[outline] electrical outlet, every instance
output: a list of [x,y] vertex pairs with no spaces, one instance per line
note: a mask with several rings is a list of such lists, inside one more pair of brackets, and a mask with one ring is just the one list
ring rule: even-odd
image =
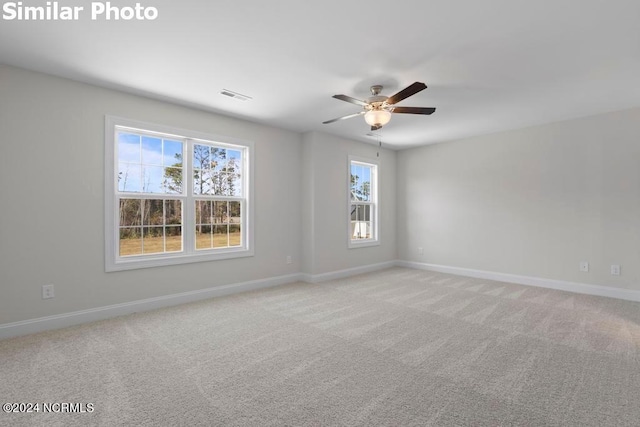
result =
[[422,247],[418,247],[418,253],[419,255],[423,255],[423,249]]
[[290,255],[286,257],[286,262],[287,264],[291,264],[292,262],[292,256]]
[[580,271],[584,272],[588,272],[589,270],[589,263],[587,261],[584,261],[580,262]]
[[54,285],[52,284],[42,285],[42,299],[47,299],[54,298],[55,294],[54,293]]
[[611,265],[611,275],[613,275],[617,276],[621,275],[621,266],[619,265]]

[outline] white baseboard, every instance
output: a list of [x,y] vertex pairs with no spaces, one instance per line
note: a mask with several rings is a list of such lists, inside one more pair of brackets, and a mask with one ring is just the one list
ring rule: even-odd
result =
[[221,286],[146,299],[44,317],[4,324],[0,324],[0,339],[30,334],[92,322],[137,312],[141,312],[237,293],[301,281],[312,283],[318,283],[329,280],[342,278],[392,267],[396,265],[396,260],[382,263],[374,264],[315,275],[299,273]]
[[318,283],[330,280],[339,279],[380,270],[393,267],[397,265],[397,261],[390,261],[362,266],[346,269],[325,273],[312,275],[313,274],[302,274],[300,279],[308,283]]
[[395,265],[405,267],[452,274],[464,276],[527,285],[553,289],[577,293],[607,297],[640,302],[640,291],[604,286],[557,280],[503,273],[478,270],[408,261],[397,261]]
[[398,266],[452,274],[470,277],[548,288],[578,293],[601,296],[640,302],[640,291],[549,279],[478,270],[399,260],[395,260],[314,275],[298,273],[198,290],[112,305],[5,324],[0,324],[0,340],[7,338],[67,327],[133,313],[140,312],[222,296],[300,281],[315,283],[338,279]]
[[0,325],[0,339],[24,335],[96,321],[133,313],[145,311],[227,295],[290,283],[303,280],[301,273],[281,276],[192,291],[117,304],[73,312],[4,324]]

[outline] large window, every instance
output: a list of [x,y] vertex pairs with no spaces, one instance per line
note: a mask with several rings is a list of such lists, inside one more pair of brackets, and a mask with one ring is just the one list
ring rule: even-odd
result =
[[369,160],[355,158],[350,156],[349,161],[349,220],[348,243],[350,248],[375,245],[379,244],[378,233],[378,203],[377,188],[378,168],[377,164]]
[[251,226],[251,144],[239,141],[116,118],[107,117],[106,124],[106,270],[110,271],[252,255]]

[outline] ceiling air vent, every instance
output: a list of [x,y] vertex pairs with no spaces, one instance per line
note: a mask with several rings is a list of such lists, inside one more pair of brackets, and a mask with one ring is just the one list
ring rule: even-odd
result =
[[224,89],[219,93],[221,94],[228,97],[236,99],[242,101],[247,101],[253,99],[249,96],[245,95],[225,89]]

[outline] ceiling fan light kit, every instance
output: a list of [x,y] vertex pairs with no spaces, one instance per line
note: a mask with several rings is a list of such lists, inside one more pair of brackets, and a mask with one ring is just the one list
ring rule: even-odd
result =
[[379,85],[375,85],[370,88],[372,95],[364,101],[344,95],[333,95],[334,98],[363,107],[363,111],[323,122],[323,124],[327,124],[354,117],[364,114],[364,118],[367,124],[371,126],[371,130],[376,130],[389,123],[392,113],[429,115],[435,112],[435,108],[413,107],[395,107],[396,103],[421,91],[428,87],[422,82],[416,82],[390,97],[379,95],[384,86]]
[[365,113],[364,119],[368,125],[376,127],[381,127],[385,125],[390,121],[391,117],[391,113],[386,110],[381,109],[379,110],[371,110]]

